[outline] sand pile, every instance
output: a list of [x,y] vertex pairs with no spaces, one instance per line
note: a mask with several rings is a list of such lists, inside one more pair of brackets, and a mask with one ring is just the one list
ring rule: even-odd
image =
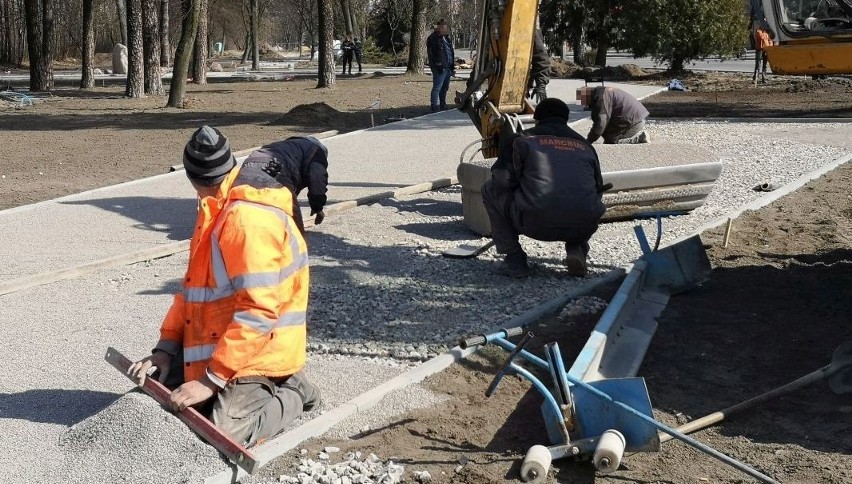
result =
[[205,443],[176,417],[158,405],[153,399],[138,391],[133,391],[124,395],[102,411],[68,429],[60,438],[60,446],[63,452],[63,467],[60,471],[64,482],[73,483],[110,482],[149,484],[160,483],[193,483],[220,472],[226,465],[218,451]]

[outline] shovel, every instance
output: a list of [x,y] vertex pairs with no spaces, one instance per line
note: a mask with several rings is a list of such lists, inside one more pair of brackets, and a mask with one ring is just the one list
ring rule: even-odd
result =
[[458,258],[463,259],[476,257],[487,250],[494,245],[495,241],[491,240],[481,245],[469,244],[463,244],[451,249],[444,251],[442,255],[449,258]]
[[[723,420],[730,415],[742,411],[773,398],[822,380],[827,379],[830,388],[836,394],[840,394],[852,392],[852,341],[847,341],[837,347],[833,354],[831,363],[785,385],[738,404],[690,422],[676,429],[684,434],[688,434],[708,427]],[[666,434],[660,436],[660,441],[665,442],[672,439],[671,435]]]

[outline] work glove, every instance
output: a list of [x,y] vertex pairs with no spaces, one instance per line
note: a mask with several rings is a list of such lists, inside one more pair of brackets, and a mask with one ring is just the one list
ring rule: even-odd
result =
[[[316,225],[320,225],[323,221],[325,217],[324,210],[319,210],[321,211],[316,212],[316,215],[314,219],[314,224]],[[311,214],[313,215],[314,213],[312,210]]]
[[538,104],[547,99],[546,84],[538,84],[533,88],[531,97],[535,100],[536,104]]
[[131,378],[137,381],[139,386],[144,385],[146,377],[150,374],[159,371],[159,377],[158,379],[161,383],[165,381],[169,374],[172,357],[170,354],[159,350],[154,350],[153,354],[135,363],[128,368],[127,373]]

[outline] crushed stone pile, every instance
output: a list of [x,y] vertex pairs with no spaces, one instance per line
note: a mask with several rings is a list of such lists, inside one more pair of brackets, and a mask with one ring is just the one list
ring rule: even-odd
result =
[[71,427],[60,437],[59,445],[63,452],[61,475],[65,484],[101,482],[151,484],[162,483],[197,483],[227,467],[218,451],[201,440],[178,418],[164,409],[154,400],[140,391],[134,390],[124,395],[102,411]]
[[[396,484],[403,481],[405,474],[405,467],[390,460],[384,461],[376,455],[371,453],[365,456],[360,452],[349,452],[344,455],[342,461],[333,464],[333,456],[339,453],[340,449],[336,447],[325,447],[317,456],[316,460],[306,457],[307,449],[302,449],[296,476],[280,475],[279,482],[290,484]],[[428,482],[429,478],[423,472],[415,472],[412,476],[416,482]]]

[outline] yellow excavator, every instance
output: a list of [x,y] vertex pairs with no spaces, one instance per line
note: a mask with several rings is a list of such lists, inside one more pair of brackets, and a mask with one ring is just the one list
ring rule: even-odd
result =
[[766,53],[773,73],[779,74],[820,76],[825,75],[852,74],[852,0],[754,0],[752,7],[753,21],[760,22],[764,21],[775,35],[776,45],[767,48]]
[[481,12],[475,64],[465,92],[456,92],[455,102],[458,108],[468,114],[482,136],[482,153],[487,158],[496,157],[501,130],[516,130],[520,125],[514,121],[516,115],[532,114],[533,108],[527,97],[536,33],[538,10],[538,0],[483,0],[479,3]]

